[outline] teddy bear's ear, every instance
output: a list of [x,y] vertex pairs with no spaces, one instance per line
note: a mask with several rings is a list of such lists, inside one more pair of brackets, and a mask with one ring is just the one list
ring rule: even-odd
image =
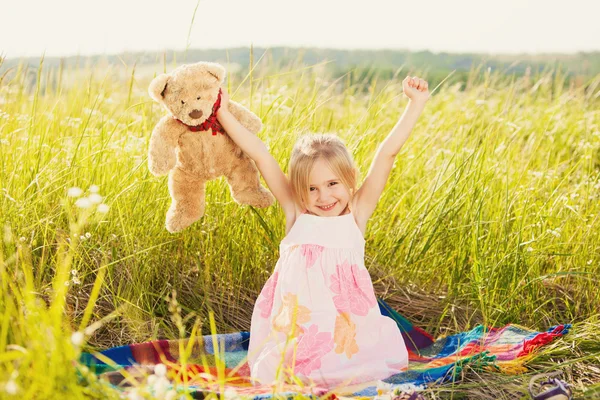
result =
[[220,64],[214,63],[206,63],[205,65],[206,71],[215,77],[220,84],[224,81],[226,73],[225,69]]
[[170,76],[166,74],[160,74],[151,81],[148,91],[151,98],[158,102],[162,102],[164,100],[164,96]]

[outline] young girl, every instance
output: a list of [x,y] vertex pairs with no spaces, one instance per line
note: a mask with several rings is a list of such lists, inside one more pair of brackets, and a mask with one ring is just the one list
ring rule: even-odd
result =
[[374,210],[386,183],[396,156],[412,130],[429,96],[427,81],[414,77],[407,77],[402,82],[404,94],[410,99],[404,114],[380,146],[362,186],[356,191],[357,172],[350,154],[340,139],[333,135],[307,135],[300,138],[293,149],[289,167],[289,180],[284,174],[262,141],[241,125],[228,110],[229,95],[223,90],[221,107],[218,112],[218,119],[230,136],[256,164],[275,198],[280,202],[286,217],[286,235],[280,245],[280,258],[255,304],[252,317],[248,360],[253,380],[258,383],[269,384],[293,376],[325,388],[386,378],[405,369],[408,364],[408,354],[401,333],[393,320],[381,315],[368,271],[364,264],[364,238],[367,222]]

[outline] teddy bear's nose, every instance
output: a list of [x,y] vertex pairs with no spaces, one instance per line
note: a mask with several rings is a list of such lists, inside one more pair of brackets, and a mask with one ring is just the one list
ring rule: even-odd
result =
[[196,109],[189,113],[190,118],[197,119],[202,117],[203,113],[201,110],[198,110]]

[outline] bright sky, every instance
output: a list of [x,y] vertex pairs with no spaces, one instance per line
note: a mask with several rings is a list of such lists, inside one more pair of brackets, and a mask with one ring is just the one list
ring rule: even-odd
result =
[[0,15],[0,53],[10,58],[22,56],[89,54],[144,50],[161,52],[166,49],[185,49],[189,30],[191,25],[190,48],[248,47],[251,43],[258,47],[291,46],[376,49],[380,48],[461,52],[508,53],[529,52],[568,52],[600,50],[600,0],[420,0],[407,2],[399,0],[200,0],[195,20],[192,27],[192,16],[198,0],[49,0],[9,0],[11,5],[3,5]]

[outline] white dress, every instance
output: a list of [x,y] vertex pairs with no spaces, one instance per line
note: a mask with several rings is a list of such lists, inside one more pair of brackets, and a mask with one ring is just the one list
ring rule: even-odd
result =
[[340,216],[324,217],[301,213],[280,245],[280,257],[271,276],[263,288],[254,306],[251,324],[248,360],[253,380],[257,383],[268,384],[292,374],[305,382],[328,388],[385,378],[405,370],[408,364],[408,353],[399,328],[393,320],[381,315],[370,276],[364,264],[364,239],[351,212]]

